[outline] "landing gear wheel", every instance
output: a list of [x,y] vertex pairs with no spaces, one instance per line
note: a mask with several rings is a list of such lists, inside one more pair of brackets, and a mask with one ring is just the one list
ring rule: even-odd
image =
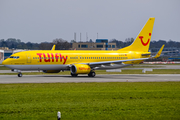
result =
[[95,77],[96,73],[95,72],[91,72],[87,75],[90,77]]
[[22,77],[22,73],[20,73],[19,72],[18,77]]
[[71,73],[72,78],[73,77],[77,77],[78,75],[79,74],[75,74]]

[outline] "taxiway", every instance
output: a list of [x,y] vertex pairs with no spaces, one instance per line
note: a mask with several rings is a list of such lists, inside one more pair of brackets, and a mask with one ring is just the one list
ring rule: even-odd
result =
[[107,75],[109,74],[103,75],[98,75],[98,74],[94,77],[89,77],[86,75],[81,75],[77,77],[72,77],[68,75],[25,75],[22,77],[18,77],[15,75],[0,75],[0,82],[1,84],[10,83],[71,83],[90,82],[159,82],[176,81],[180,81],[180,74],[130,74],[124,75],[126,74],[116,75]]

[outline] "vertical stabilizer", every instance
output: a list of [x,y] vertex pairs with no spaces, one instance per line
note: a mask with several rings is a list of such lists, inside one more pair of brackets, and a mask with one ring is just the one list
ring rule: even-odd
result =
[[148,52],[151,39],[153,28],[154,23],[155,19],[156,18],[153,17],[149,18],[149,19],[142,29],[139,34],[131,45],[124,48],[118,50],[125,51],[135,51]]

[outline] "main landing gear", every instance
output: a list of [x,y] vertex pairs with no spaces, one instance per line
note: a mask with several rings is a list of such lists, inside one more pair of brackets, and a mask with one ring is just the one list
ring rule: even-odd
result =
[[71,73],[72,78],[73,77],[77,77],[78,75],[79,74],[75,74]]
[[[90,77],[95,77],[96,73],[93,71],[92,71],[87,75]],[[72,78],[73,77],[77,77],[78,75],[79,74],[75,74],[71,73]]]
[[96,73],[93,71],[92,71],[87,75],[90,77],[95,77]]

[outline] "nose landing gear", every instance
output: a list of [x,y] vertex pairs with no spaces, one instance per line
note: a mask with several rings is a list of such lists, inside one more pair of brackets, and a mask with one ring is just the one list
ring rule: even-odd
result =
[[22,77],[22,73],[18,73],[18,77]]
[[18,73],[18,77],[22,77],[22,75],[21,70],[14,69],[10,70],[13,72],[17,72]]

